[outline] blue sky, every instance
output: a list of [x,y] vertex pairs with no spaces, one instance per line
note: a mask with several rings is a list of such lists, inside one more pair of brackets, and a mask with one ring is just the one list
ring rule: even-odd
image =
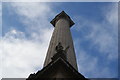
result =
[[[3,59],[3,68],[2,73],[3,77],[26,77],[31,73],[33,73],[41,69],[45,58],[49,43],[54,28],[50,23],[51,20],[59,13],[63,10],[70,16],[75,23],[75,24],[71,29],[74,44],[77,60],[79,71],[81,73],[86,77],[91,78],[114,78],[118,77],[118,45],[118,36],[117,32],[118,30],[118,16],[117,11],[118,7],[117,3],[109,2],[53,2],[43,3],[35,2],[37,3],[30,2],[32,3],[22,2],[24,3],[18,2],[3,2],[2,5],[2,34],[3,40],[1,41],[3,44],[3,55],[2,53]],[[13,73],[11,74],[8,73]]]

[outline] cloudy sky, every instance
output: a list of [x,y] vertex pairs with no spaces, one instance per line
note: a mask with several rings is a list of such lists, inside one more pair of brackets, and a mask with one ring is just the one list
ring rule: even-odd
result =
[[0,9],[0,12],[2,12],[2,19],[0,23],[2,23],[2,39],[0,43],[3,46],[0,46],[2,49],[2,77],[6,78],[24,78],[28,77],[30,73],[32,73],[36,72],[41,69],[42,69],[46,54],[52,33],[54,29],[54,28],[50,23],[51,20],[59,13],[63,10],[70,16],[75,23],[75,24],[71,29],[74,44],[77,60],[79,71],[81,73],[86,77],[91,78],[114,78],[118,77],[118,45],[118,18],[118,3],[116,2],[2,2],[2,9]]

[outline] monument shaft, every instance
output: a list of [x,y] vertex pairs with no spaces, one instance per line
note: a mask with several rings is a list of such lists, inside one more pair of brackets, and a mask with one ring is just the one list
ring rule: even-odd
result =
[[70,29],[71,26],[75,24],[74,23],[67,14],[63,11],[55,17],[51,22],[51,24],[55,27],[54,30],[50,43],[46,57],[44,64],[44,65],[43,69],[39,70],[37,73],[31,74],[30,75],[26,80],[49,80],[47,79],[54,80],[67,80],[71,79],[76,80],[89,80],[87,79],[83,76],[83,75],[78,72],[77,64],[76,59],[74,48],[73,42],[71,34]]
[[67,52],[66,53],[67,61],[77,70],[78,70],[77,65],[75,53],[74,48],[73,42],[70,30],[70,27],[74,24],[70,22],[72,21],[70,18],[65,12],[61,12],[61,13],[57,15],[55,19],[52,19],[54,20],[50,22],[54,25],[55,29],[54,27],[54,31],[52,35],[52,36],[48,50],[44,64],[44,67],[51,62],[51,57],[53,57],[55,53],[56,53],[55,48],[58,44],[60,42],[64,48],[64,49],[68,47],[69,45],[69,48]]

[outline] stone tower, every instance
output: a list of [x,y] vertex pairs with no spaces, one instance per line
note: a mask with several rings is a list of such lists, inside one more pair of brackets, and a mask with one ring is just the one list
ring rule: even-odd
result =
[[74,23],[67,14],[63,11],[55,17],[51,22],[51,24],[55,27],[54,30],[50,43],[46,57],[44,64],[44,65],[43,69],[39,70],[37,73],[31,74],[30,75],[26,80],[45,80],[54,79],[54,80],[58,79],[62,79],[64,78],[66,80],[72,79],[73,80],[75,79],[80,80],[87,80],[83,75],[78,72],[77,64],[75,54],[73,43],[72,37],[71,34],[70,29]]
[[53,57],[53,55],[54,55],[56,51],[55,52],[55,47],[57,46],[60,41],[62,45],[65,49],[66,48],[69,46],[69,48],[66,54],[67,60],[76,70],[78,69],[77,66],[75,53],[74,49],[73,42],[71,34],[70,29],[74,23],[67,14],[63,11],[55,17],[51,22],[51,23],[54,27],[54,30],[50,43],[47,54],[44,64],[45,67],[48,63],[52,62],[51,61],[51,57]]

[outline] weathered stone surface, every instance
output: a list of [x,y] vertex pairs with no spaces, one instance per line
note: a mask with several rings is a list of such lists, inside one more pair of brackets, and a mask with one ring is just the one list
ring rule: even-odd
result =
[[51,61],[51,57],[53,57],[56,52],[55,48],[58,44],[60,42],[64,48],[64,49],[68,47],[69,45],[69,48],[66,54],[67,60],[76,70],[78,70],[77,66],[75,53],[74,48],[73,42],[70,30],[70,28],[74,23],[70,18],[65,12],[61,12],[61,13],[57,15],[58,16],[54,18],[53,21],[51,21],[54,26],[55,26],[54,30],[50,43],[46,57],[44,64],[45,67],[48,63],[52,62]]

